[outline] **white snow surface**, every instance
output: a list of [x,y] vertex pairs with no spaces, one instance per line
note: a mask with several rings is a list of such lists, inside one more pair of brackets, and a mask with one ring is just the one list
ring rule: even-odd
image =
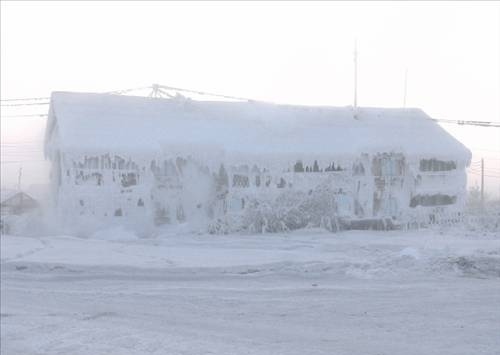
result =
[[198,235],[171,228],[149,238],[138,238],[124,228],[100,231],[87,239],[68,236],[26,237],[1,235],[1,355],[25,354],[282,354],[500,354],[500,237],[497,233],[469,232],[458,229],[383,232],[353,231],[333,234],[318,230],[304,230],[294,233],[265,235]]
[[312,154],[319,159],[323,155],[358,157],[362,152],[385,151],[401,151],[410,157],[430,156],[443,159],[470,160],[470,151],[450,135],[420,109],[377,108],[357,108],[355,120],[353,107],[318,107],[283,105],[258,102],[197,101],[181,97],[170,99],[160,99],[107,94],[56,92],[52,94],[47,135],[53,135],[52,128],[57,125],[59,142],[64,151],[76,153],[111,152],[122,154],[145,154],[164,151],[182,154],[227,154],[226,158],[246,156],[253,160],[264,154],[270,159],[287,155],[296,160]]

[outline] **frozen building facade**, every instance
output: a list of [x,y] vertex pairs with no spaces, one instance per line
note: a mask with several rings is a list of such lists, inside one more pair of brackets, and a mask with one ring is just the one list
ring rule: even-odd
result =
[[66,225],[80,228],[124,225],[143,230],[159,225],[184,223],[196,230],[214,232],[242,231],[259,232],[300,229],[311,225],[334,230],[348,228],[391,228],[459,218],[464,203],[466,188],[466,169],[472,155],[468,150],[419,109],[358,108],[356,120],[351,108],[290,106],[253,102],[196,101],[180,97],[165,99],[100,94],[57,92],[52,94],[45,141],[45,151],[52,164],[51,177],[55,207]]

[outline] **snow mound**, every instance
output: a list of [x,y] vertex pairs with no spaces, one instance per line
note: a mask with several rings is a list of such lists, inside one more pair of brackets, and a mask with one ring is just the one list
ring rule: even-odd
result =
[[500,277],[500,256],[498,251],[490,251],[490,252],[482,254],[481,253],[469,255],[451,256],[436,259],[431,265],[430,269],[435,272],[442,273],[447,272],[451,272],[460,276],[482,278],[491,278]]
[[402,257],[409,257],[417,260],[420,259],[420,253],[417,249],[410,247],[406,247],[408,248],[405,248],[398,254]]

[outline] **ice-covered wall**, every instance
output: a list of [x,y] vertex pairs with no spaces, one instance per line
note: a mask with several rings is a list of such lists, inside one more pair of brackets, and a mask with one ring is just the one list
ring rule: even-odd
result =
[[59,212],[66,224],[84,231],[114,224],[124,225],[147,232],[163,224],[188,223],[193,230],[218,233],[234,231],[267,232],[317,226],[333,230],[348,228],[391,228],[412,223],[428,223],[440,218],[453,216],[461,210],[465,193],[465,165],[457,161],[441,161],[427,157],[409,162],[402,152],[365,153],[354,159],[336,159],[334,155],[326,162],[296,160],[293,164],[266,165],[232,164],[225,159],[225,155],[215,155],[205,164],[206,156],[201,159],[180,156],[174,157],[163,152],[148,157],[134,158],[110,154],[76,156],[62,153],[53,165],[53,180]]

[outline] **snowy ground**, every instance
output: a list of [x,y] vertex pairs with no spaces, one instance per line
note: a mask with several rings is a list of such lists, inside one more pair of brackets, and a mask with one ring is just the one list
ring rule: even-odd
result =
[[332,234],[314,230],[285,235],[225,236],[178,234],[172,233],[149,239],[137,239],[132,235],[115,230],[86,239],[65,236],[32,238],[5,235],[1,237],[1,354],[50,354],[73,355],[118,354],[406,354],[500,354],[500,235],[447,230],[443,232],[425,230],[409,232],[347,232]]

